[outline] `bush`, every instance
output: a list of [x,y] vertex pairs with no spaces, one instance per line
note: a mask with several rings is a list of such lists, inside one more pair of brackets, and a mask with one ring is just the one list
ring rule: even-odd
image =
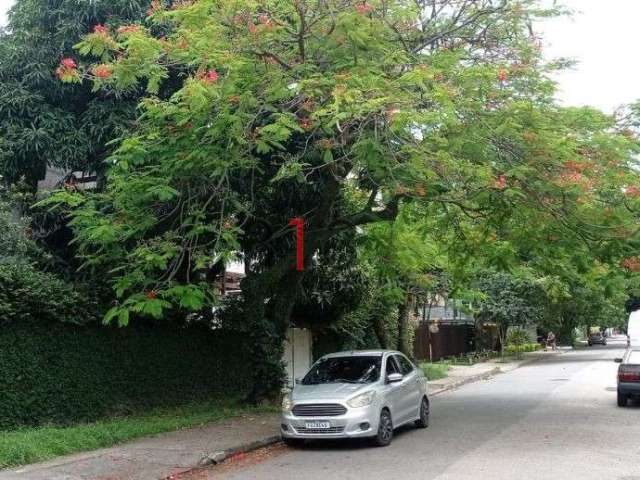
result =
[[95,319],[96,308],[90,296],[83,296],[77,289],[61,280],[54,275],[46,272],[39,271],[29,264],[23,263],[0,263],[0,326],[4,327],[9,322],[19,321],[58,322],[65,322],[86,323]]
[[442,363],[422,363],[420,367],[429,381],[448,377],[447,376],[447,373],[450,367],[448,364]]
[[507,336],[507,345],[511,345],[518,346],[524,345],[530,342],[529,334],[523,329],[519,328],[513,328],[508,331]]
[[97,309],[95,295],[82,295],[82,288],[64,281],[54,274],[45,270],[51,259],[37,244],[31,237],[28,218],[19,216],[20,204],[7,202],[0,191],[0,328],[13,321],[73,322],[85,323],[95,319]]
[[510,355],[514,355],[518,356],[526,352],[533,352],[538,350],[542,348],[540,344],[534,343],[525,343],[520,345],[508,344],[505,349],[505,352]]
[[103,327],[93,324],[83,326],[68,324],[24,321],[6,322],[0,331],[0,429],[9,429],[24,425],[61,424],[92,420],[115,414],[138,412],[155,407],[180,405],[191,401],[245,396],[250,387],[250,375],[244,347],[237,335],[230,332],[213,332],[203,326],[181,327],[164,324],[138,324],[127,328]]

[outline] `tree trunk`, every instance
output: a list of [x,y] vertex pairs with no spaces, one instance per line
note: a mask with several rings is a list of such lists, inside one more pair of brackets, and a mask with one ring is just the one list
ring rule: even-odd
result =
[[372,320],[373,326],[374,331],[379,343],[381,348],[386,349],[390,348],[390,344],[387,333],[386,328],[385,321],[383,317],[379,315],[374,315]]
[[504,358],[504,353],[507,336],[507,333],[508,325],[498,324],[499,326],[500,348],[501,354],[501,358]]
[[408,293],[406,296],[405,302],[399,306],[398,313],[398,328],[397,349],[412,359],[413,356],[412,339],[413,336],[411,331],[410,318],[410,314],[414,306],[415,299],[414,296]]
[[252,387],[247,399],[251,403],[258,403],[266,399],[272,400],[278,397],[285,379],[283,356],[287,329],[290,324],[291,314],[298,295],[302,274],[290,269],[290,258],[285,258],[267,271],[258,273],[249,273],[242,283],[243,300],[240,315],[243,317],[235,320],[242,323],[241,328],[247,339],[250,355],[249,361],[252,373]]

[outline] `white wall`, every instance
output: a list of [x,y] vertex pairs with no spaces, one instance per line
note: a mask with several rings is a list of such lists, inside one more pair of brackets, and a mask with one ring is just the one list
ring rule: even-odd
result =
[[311,365],[312,361],[312,338],[311,331],[307,329],[290,328],[287,334],[287,339],[285,342],[285,348],[283,360],[286,367],[287,379],[287,383],[289,387],[293,386],[295,378],[301,378],[307,372]]

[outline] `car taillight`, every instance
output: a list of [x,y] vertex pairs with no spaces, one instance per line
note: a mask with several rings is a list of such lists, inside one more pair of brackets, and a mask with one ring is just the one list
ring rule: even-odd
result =
[[620,366],[618,373],[618,380],[621,382],[636,382],[640,381],[640,366]]

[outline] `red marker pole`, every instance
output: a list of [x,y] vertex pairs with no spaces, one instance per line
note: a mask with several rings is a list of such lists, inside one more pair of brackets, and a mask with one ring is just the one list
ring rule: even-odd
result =
[[296,239],[297,243],[296,248],[296,267],[297,271],[304,271],[304,219],[299,217],[295,218],[291,219],[288,225],[296,227]]

